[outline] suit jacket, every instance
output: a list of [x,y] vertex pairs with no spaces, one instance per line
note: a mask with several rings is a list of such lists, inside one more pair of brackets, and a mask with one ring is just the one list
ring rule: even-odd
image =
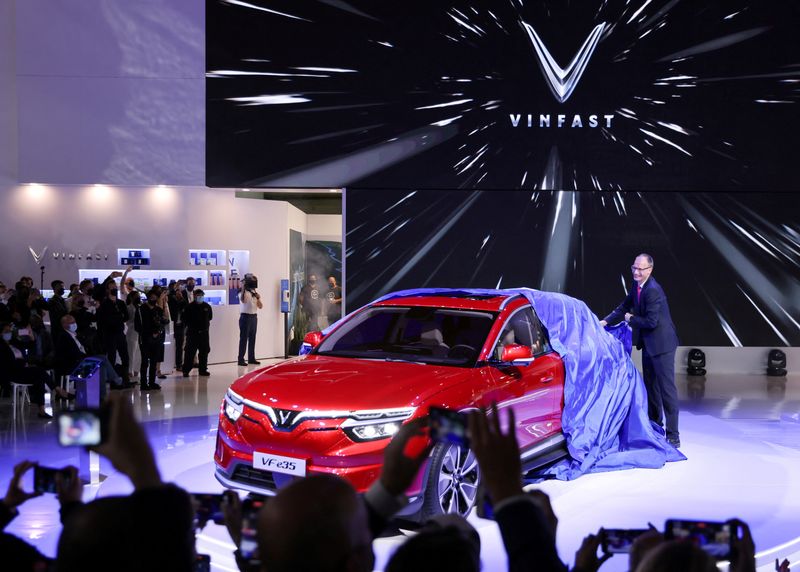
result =
[[640,295],[637,300],[637,284],[634,283],[628,295],[618,307],[604,319],[611,325],[615,324],[624,319],[624,313],[633,313],[630,323],[632,330],[632,342],[636,347],[653,356],[675,351],[678,345],[678,337],[670,313],[666,295],[661,287],[654,278],[650,277],[645,283]]
[[59,375],[69,375],[88,354],[82,352],[70,334],[65,331],[64,335],[58,337],[56,341],[55,364],[56,373]]

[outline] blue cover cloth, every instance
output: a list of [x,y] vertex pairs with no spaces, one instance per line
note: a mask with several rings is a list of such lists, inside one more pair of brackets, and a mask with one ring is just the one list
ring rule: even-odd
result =
[[649,421],[647,410],[647,396],[642,377],[630,358],[630,330],[626,327],[612,329],[613,335],[603,329],[599,321],[584,302],[563,294],[540,291],[526,288],[499,290],[475,289],[440,289],[430,288],[400,291],[388,294],[375,301],[415,295],[467,294],[472,295],[499,295],[520,294],[530,301],[548,332],[552,346],[561,356],[565,366],[564,409],[562,417],[562,427],[571,457],[551,468],[548,472],[557,479],[570,480],[583,474],[631,468],[660,468],[668,461],[686,460],[685,456],[667,443],[662,429]]

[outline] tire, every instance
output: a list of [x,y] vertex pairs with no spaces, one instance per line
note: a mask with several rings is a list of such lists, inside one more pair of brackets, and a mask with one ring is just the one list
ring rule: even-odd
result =
[[455,513],[465,517],[472,511],[477,501],[480,476],[477,460],[472,451],[453,444],[440,443],[434,448],[423,495],[423,503],[420,513],[423,521],[433,516],[446,513]]

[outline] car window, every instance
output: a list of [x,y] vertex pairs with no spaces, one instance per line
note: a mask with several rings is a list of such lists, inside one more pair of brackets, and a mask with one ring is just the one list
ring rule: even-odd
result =
[[494,354],[498,359],[502,352],[502,348],[511,344],[517,344],[530,347],[534,356],[551,351],[549,344],[544,330],[530,305],[513,314],[507,321],[502,331],[494,350]]
[[317,354],[380,359],[393,359],[469,367],[474,365],[496,317],[495,313],[442,308],[418,307],[373,307],[360,312],[348,320],[327,337],[316,350]]

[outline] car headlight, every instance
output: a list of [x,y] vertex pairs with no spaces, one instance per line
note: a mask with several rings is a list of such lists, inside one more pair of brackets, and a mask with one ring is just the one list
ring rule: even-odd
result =
[[349,428],[348,433],[354,441],[368,441],[392,437],[399,429],[401,424],[400,420],[386,423],[362,425]]
[[224,415],[233,423],[235,423],[241,415],[243,411],[243,398],[242,398],[230,390],[228,390],[223,401],[222,408]]
[[353,441],[360,442],[391,438],[398,432],[403,422],[413,414],[415,408],[403,408],[376,410],[352,411],[349,417],[342,425],[342,429]]

